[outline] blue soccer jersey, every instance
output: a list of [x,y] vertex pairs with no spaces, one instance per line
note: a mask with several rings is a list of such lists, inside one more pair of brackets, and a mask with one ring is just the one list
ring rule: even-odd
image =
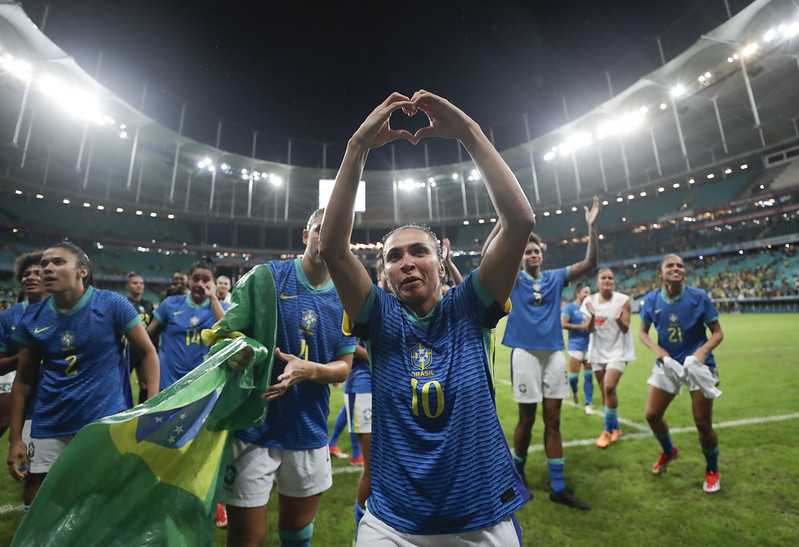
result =
[[[278,325],[277,346],[282,352],[317,363],[329,363],[337,357],[355,352],[356,339],[343,334],[341,327],[343,309],[331,279],[317,290],[310,283],[301,267],[301,258],[290,260],[269,262],[268,266],[272,272],[278,297]],[[291,387],[282,395],[269,403],[266,420],[262,426],[237,432],[239,438],[259,446],[290,450],[308,450],[326,446],[327,440],[330,389],[328,385],[305,381]],[[274,384],[285,369],[286,362],[275,359],[270,384]]]
[[402,532],[413,534],[451,534],[482,529],[496,524],[522,507],[530,497],[514,469],[509,448],[497,416],[493,395],[490,357],[491,331],[505,312],[490,297],[474,272],[461,283],[446,293],[428,316],[420,319],[394,296],[373,286],[364,309],[353,330],[366,340],[372,366],[372,391],[373,415],[370,460],[372,488],[368,503],[369,511],[386,524]]
[[[589,342],[590,334],[585,330],[568,330],[568,350],[577,351],[587,351]],[[565,317],[569,323],[577,325],[583,324],[585,317],[576,302],[572,301],[565,306],[562,313],[562,317]]]
[[0,312],[0,353],[4,353],[8,355],[13,355],[17,353],[19,348],[19,344],[12,336],[15,332],[16,326],[23,316],[29,304],[27,298],[24,301],[16,304]]
[[113,292],[95,289],[90,286],[75,306],[68,313],[58,309],[52,297],[29,307],[18,326],[14,338],[21,344],[32,348],[41,357],[40,376],[31,412],[32,424],[31,437],[45,438],[76,433],[83,426],[98,419],[126,409],[130,390],[129,365],[125,349],[124,335],[140,321],[139,315],[125,298]]
[[[705,325],[718,320],[718,312],[705,291],[696,288],[683,286],[681,292],[673,302],[668,299],[663,289],[653,290],[646,295],[640,312],[641,322],[645,325],[654,325],[658,335],[657,344],[665,349],[672,358],[682,363],[707,341]],[[711,367],[716,366],[712,352],[708,352],[704,363]]]
[[[202,341],[201,334],[202,329],[210,329],[216,322],[210,298],[198,306],[191,300],[190,294],[176,295],[166,298],[153,313],[154,317],[162,327],[159,355],[161,369],[160,378],[160,386],[162,390],[171,385],[201,364],[209,349]],[[223,309],[227,310],[228,304],[221,303]]]
[[347,379],[344,384],[344,393],[371,393],[371,372],[370,365],[368,360],[360,359],[354,357],[352,367]]
[[562,326],[560,318],[561,312],[561,295],[563,287],[568,284],[569,268],[544,271],[536,280],[524,271],[519,271],[511,296],[512,308],[508,316],[503,342],[506,346],[531,350],[542,350],[555,351],[564,349]]

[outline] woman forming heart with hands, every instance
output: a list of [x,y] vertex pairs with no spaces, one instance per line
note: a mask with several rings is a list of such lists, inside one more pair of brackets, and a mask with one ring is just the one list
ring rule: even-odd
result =
[[[357,534],[357,545],[444,545],[461,542],[498,546],[521,545],[521,532],[513,514],[530,498],[515,468],[495,410],[491,374],[490,331],[507,310],[518,267],[534,222],[532,210],[514,175],[475,121],[447,100],[422,89],[410,97],[394,92],[368,116],[350,139],[322,223],[319,246],[345,311],[344,329],[369,342],[372,371],[372,437],[370,463],[372,489]],[[479,268],[442,296],[441,287],[445,267],[438,238],[426,226],[408,225],[392,230],[383,239],[382,255],[389,292],[373,285],[369,274],[350,250],[355,197],[369,150],[401,138],[415,144],[425,137],[456,138],[467,149],[482,177],[497,213],[500,229],[486,250]],[[391,129],[390,116],[399,109],[411,117],[422,111],[431,123],[415,132]]]

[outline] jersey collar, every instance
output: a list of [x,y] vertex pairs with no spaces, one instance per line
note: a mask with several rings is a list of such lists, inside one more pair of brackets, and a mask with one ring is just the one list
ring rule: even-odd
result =
[[306,287],[306,289],[313,293],[319,293],[328,291],[333,288],[333,283],[332,278],[329,278],[323,285],[318,288],[314,288],[308,279],[302,267],[302,257],[297,257],[294,261],[296,275],[301,284]]
[[666,292],[664,288],[661,288],[661,297],[666,303],[673,304],[681,300],[684,295],[686,291],[686,286],[682,285],[680,293],[677,296],[673,301],[669,299]]
[[199,305],[197,305],[192,301],[191,296],[191,291],[185,295],[185,303],[190,307],[196,309],[205,308],[210,306],[210,298],[208,298]]
[[89,285],[80,299],[69,311],[65,312],[58,308],[53,297],[49,297],[50,305],[51,310],[60,316],[70,316],[76,313],[86,305],[94,291],[94,286]]

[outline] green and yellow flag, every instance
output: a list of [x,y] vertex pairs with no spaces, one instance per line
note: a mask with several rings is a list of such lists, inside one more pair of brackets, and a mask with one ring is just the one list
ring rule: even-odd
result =
[[70,545],[177,545],[196,546],[212,544],[216,506],[216,487],[222,455],[227,445],[230,431],[260,425],[266,416],[266,402],[260,397],[270,378],[276,341],[277,315],[274,281],[268,268],[264,266],[253,270],[239,281],[233,291],[231,308],[212,330],[203,332],[204,338],[214,343],[209,358],[193,371],[149,401],[130,410],[89,424],[81,430],[54,464],[16,534],[12,546]]

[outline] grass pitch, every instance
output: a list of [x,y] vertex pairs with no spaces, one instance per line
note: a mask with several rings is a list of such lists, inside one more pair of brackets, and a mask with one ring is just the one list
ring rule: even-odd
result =
[[[723,396],[714,403],[714,420],[720,440],[721,491],[712,495],[702,492],[704,460],[694,426],[687,392],[676,398],[666,414],[674,442],[683,452],[664,475],[654,475],[650,472],[659,448],[644,419],[648,376],[653,362],[653,354],[636,340],[637,360],[629,364],[618,388],[620,417],[624,435],[604,451],[593,444],[604,427],[601,415],[587,416],[580,407],[564,402],[561,421],[567,485],[593,505],[590,511],[581,511],[554,504],[548,500],[549,480],[542,444],[543,426],[539,410],[526,472],[534,498],[517,513],[527,545],[719,545],[734,544],[783,546],[799,544],[799,388],[797,327],[799,319],[795,314],[721,315],[725,339],[715,352],[719,366]],[[346,460],[333,459],[334,485],[323,497],[314,528],[314,545],[351,546],[354,533],[353,505],[359,469],[350,467]],[[518,411],[510,390],[509,348],[497,345],[496,379],[498,412],[510,445]],[[22,517],[21,486],[5,474],[0,479],[0,545],[8,545]],[[277,504],[271,502],[266,545],[277,545]],[[342,403],[342,388],[332,388],[330,426]],[[216,530],[214,545],[225,545],[226,531]],[[338,445],[349,452],[349,439],[345,432]],[[599,393],[595,388],[594,408],[601,409]],[[505,326],[502,321],[496,334],[499,341]],[[632,327],[637,334],[638,318],[634,315]]]

